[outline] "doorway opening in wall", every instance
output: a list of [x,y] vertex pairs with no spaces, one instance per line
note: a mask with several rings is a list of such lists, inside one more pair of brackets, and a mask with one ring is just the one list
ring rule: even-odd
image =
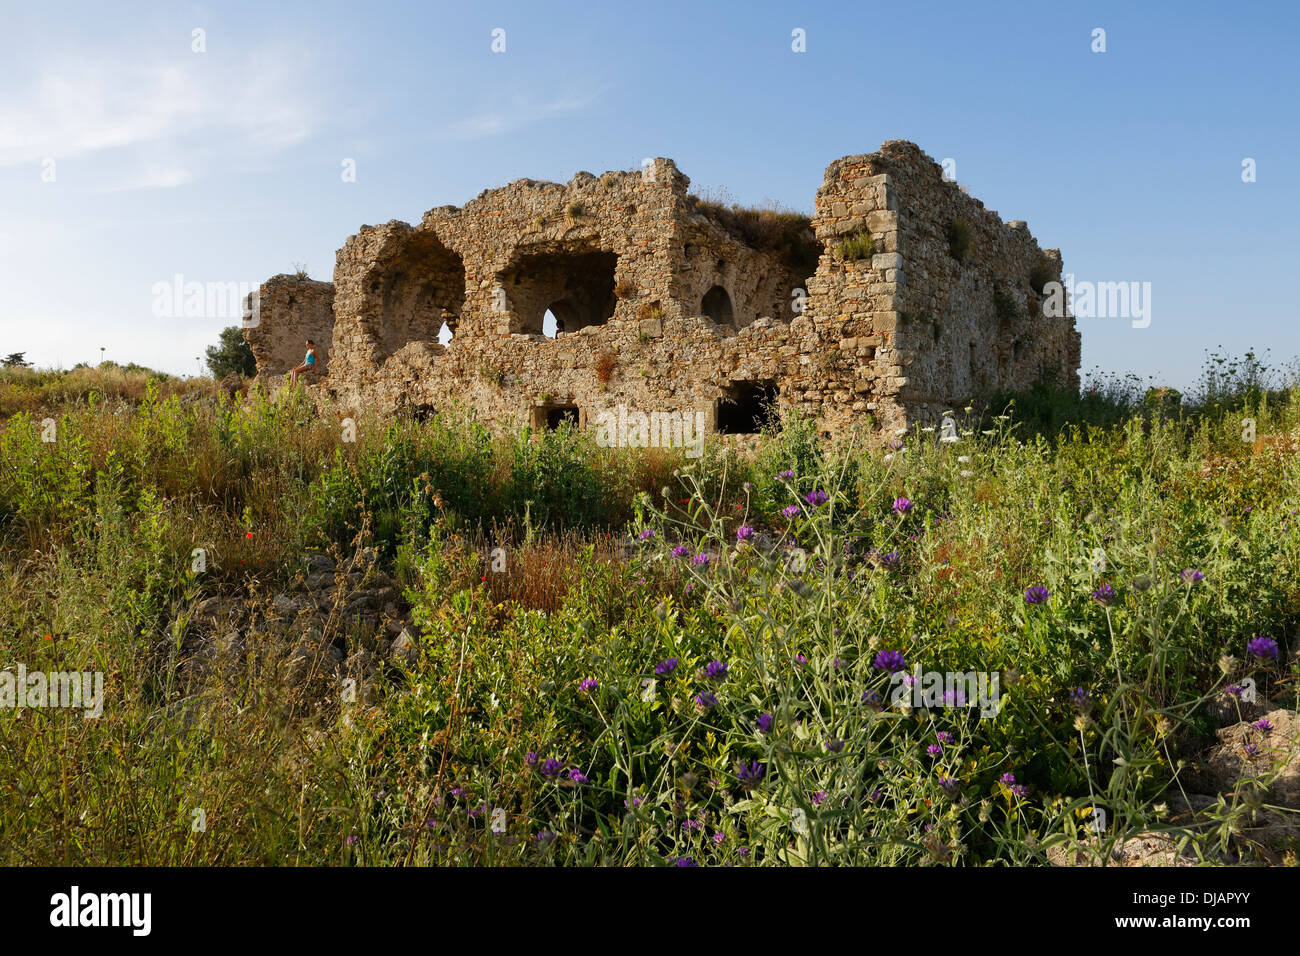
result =
[[542,333],[545,337],[554,339],[564,330],[552,310],[548,308],[543,316],[542,325]]
[[568,423],[576,430],[579,426],[579,412],[577,406],[555,406],[544,409],[545,417],[545,426],[547,430],[557,430],[563,423]]
[[454,337],[454,330],[448,321],[443,321],[437,336],[437,340],[442,346],[448,346]]
[[706,292],[702,299],[701,308],[701,313],[720,325],[729,326],[734,325],[734,314],[730,297],[725,288],[719,285],[715,285]]
[[777,405],[779,389],[775,382],[768,380],[735,381],[724,390],[724,394],[718,403],[717,420],[717,431],[722,434],[755,434],[770,426],[780,430],[780,421]]

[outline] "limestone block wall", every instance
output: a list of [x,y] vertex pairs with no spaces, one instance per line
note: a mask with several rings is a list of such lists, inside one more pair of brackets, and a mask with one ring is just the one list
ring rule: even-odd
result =
[[[735,428],[734,409],[757,396],[814,417],[828,434],[860,427],[893,429],[998,387],[1024,387],[1054,367],[1077,385],[1079,345],[1072,319],[1043,320],[1037,288],[1061,272],[1059,253],[1040,250],[1023,223],[1006,223],[942,177],[938,166],[911,143],[888,142],[879,152],[837,159],[825,171],[811,224],[820,253],[814,268],[750,244],[725,217],[709,216],[687,197],[689,179],[667,158],[633,172],[578,173],[566,184],[522,180],[484,192],[463,206],[433,208],[415,225],[395,221],[362,228],[338,250],[333,286],[277,277],[263,286],[263,327],[248,331],[260,372],[296,365],[305,333],[330,344],[329,389],[346,408],[441,410],[459,402],[498,430],[545,425],[563,414],[587,425],[605,410],[703,411],[709,424]],[[543,315],[549,310],[558,322],[554,338],[543,334]],[[437,341],[443,325],[454,335],[445,346]],[[955,255],[954,229],[966,236]]]
[[[900,239],[899,196],[886,175],[874,166],[874,154],[845,157],[829,164],[815,199],[814,229],[825,246],[816,274],[810,281],[809,313],[826,348],[826,365],[834,372],[822,417],[834,432],[845,430],[856,420],[892,430],[906,424],[906,411],[896,397],[906,381],[897,338],[900,278],[896,260]],[[868,239],[874,252],[855,254],[845,244]]]
[[302,363],[306,350],[305,341],[310,338],[315,343],[321,377],[327,373],[332,344],[334,321],[333,305],[335,292],[333,284],[282,274],[269,279],[258,288],[257,325],[243,328],[243,334],[254,354],[259,374],[265,376],[282,375]]
[[887,248],[877,262],[896,282],[897,343],[905,372],[897,397],[913,417],[932,419],[944,410],[999,389],[1022,390],[1049,374],[1077,389],[1081,342],[1072,316],[1050,319],[1043,315],[1042,284],[1060,278],[1062,261],[1058,249],[1041,250],[1024,222],[1006,222],[954,183],[943,179],[941,167],[912,143],[888,142],[871,159],[871,168],[884,175],[902,213],[896,248]]
[[[703,410],[713,420],[716,403],[733,393],[736,381],[761,380],[775,388],[800,364],[789,348],[792,290],[803,283],[776,255],[752,248],[687,207],[688,180],[670,161],[660,159],[645,171],[577,175],[566,185],[523,180],[484,193],[463,207],[442,207],[426,213],[418,227],[396,222],[362,229],[339,250],[335,275],[337,319],[332,387],[342,402],[384,409],[446,407],[459,400],[502,428],[533,424],[550,408],[576,407],[580,421],[620,404],[646,410]],[[542,334],[542,316],[548,308],[564,327],[553,339]],[[455,335],[445,348],[435,341],[443,321]],[[706,314],[721,288],[726,313]]]

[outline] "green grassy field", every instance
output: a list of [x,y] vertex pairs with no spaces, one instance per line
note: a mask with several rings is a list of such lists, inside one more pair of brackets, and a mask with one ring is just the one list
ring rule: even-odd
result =
[[[1259,732],[1234,786],[1208,790],[1198,759],[1221,727],[1296,708],[1295,626],[1300,616],[1300,392],[1222,377],[1194,404],[1149,402],[1113,383],[1078,397],[1043,388],[983,414],[956,408],[957,442],[920,427],[878,443],[823,444],[809,424],[790,418],[747,455],[711,443],[695,461],[657,450],[604,449],[570,430],[497,439],[456,412],[423,422],[359,419],[355,441],[299,395],[231,402],[212,388],[129,372],[38,373],[0,372],[0,668],[104,674],[102,716],[46,707],[0,708],[0,861],[9,864],[316,864],[957,865],[1107,862],[1136,835],[1166,834],[1190,860],[1295,863],[1300,844],[1275,784],[1296,767]],[[393,592],[368,616],[355,610],[376,587]],[[411,642],[394,652],[392,617]],[[211,607],[237,609],[216,624]]]

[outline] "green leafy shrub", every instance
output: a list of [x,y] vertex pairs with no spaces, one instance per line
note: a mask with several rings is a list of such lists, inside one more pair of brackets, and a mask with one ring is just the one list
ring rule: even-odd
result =
[[841,261],[853,261],[870,258],[874,251],[874,239],[869,233],[861,232],[834,244],[832,251],[834,258]]
[[947,240],[950,253],[957,262],[964,263],[969,252],[972,240],[972,233],[969,225],[962,220],[958,219],[949,222],[945,228],[945,236]]

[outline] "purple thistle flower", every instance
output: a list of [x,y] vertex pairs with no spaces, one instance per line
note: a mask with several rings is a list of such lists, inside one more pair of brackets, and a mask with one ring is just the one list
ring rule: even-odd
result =
[[778,479],[787,481],[794,478],[794,472],[790,470],[783,470],[777,474]]
[[936,743],[928,745],[926,749],[928,754],[931,756],[939,756],[943,751],[942,745]]
[[728,671],[728,666],[724,663],[715,659],[708,664],[705,671],[707,676],[714,681],[722,681],[727,677]]
[[726,836],[724,832],[715,832],[712,836],[712,840],[715,845],[721,845],[725,842]]
[[1023,785],[1018,784],[1010,787],[1011,792],[1016,796],[1020,798],[1025,798],[1027,795],[1027,787]]
[[711,692],[705,691],[695,696],[694,701],[699,708],[704,711],[708,711],[717,705],[718,701],[716,695]]
[[1264,732],[1268,732],[1274,729],[1274,725],[1266,718],[1262,718],[1252,725],[1252,726],[1257,729]]
[[737,529],[736,536],[738,543],[752,539],[755,530],[752,527],[743,525]]
[[880,566],[886,570],[893,570],[897,569],[900,563],[899,553],[895,550],[887,553],[883,553],[877,552],[876,556]]
[[1200,570],[1194,569],[1185,569],[1180,573],[1180,577],[1187,583],[1197,583],[1204,579],[1204,575]]
[[829,500],[829,495],[821,489],[817,489],[805,496],[805,500],[809,504],[815,507],[819,506],[825,503]]
[[579,687],[581,691],[589,693],[597,689],[598,685],[597,681],[592,678],[586,678],[580,682]]
[[663,660],[658,663],[655,668],[655,673],[659,676],[666,676],[672,673],[678,666],[678,657],[671,657]]
[[769,713],[763,713],[757,720],[757,727],[761,733],[766,734],[770,732],[773,724],[773,716]]
[[548,779],[553,780],[559,777],[563,770],[563,765],[557,758],[548,758],[543,764],[541,768],[542,775]]
[[705,553],[701,552],[692,559],[694,565],[702,567],[707,567],[710,560],[709,556]]
[[654,537],[655,533],[654,529],[650,528],[646,528],[639,535],[640,540],[648,540],[653,537]]
[[684,545],[678,545],[672,549],[672,554],[678,558],[684,558],[690,554],[690,549]]
[[869,689],[863,692],[861,699],[863,703],[872,708],[877,710],[883,707],[883,697],[876,689]]
[[689,857],[680,857],[675,860],[673,865],[682,868],[693,868],[698,867],[698,864]]
[[1253,743],[1247,743],[1244,747],[1244,751],[1248,756],[1253,757],[1259,755],[1259,747]]
[[877,653],[873,661],[873,667],[882,670],[886,670],[892,673],[904,670],[907,666],[902,652],[897,650],[885,650]]
[[939,731],[936,735],[937,739],[940,744],[949,745],[953,743],[955,739],[953,734],[948,731]]
[[884,791],[878,787],[873,789],[868,798],[872,803],[879,802],[884,796]]
[[1106,606],[1113,606],[1117,601],[1117,594],[1112,586],[1108,583],[1104,583],[1092,590],[1092,597],[1097,601]]
[[766,770],[765,765],[756,761],[751,761],[749,765],[740,764],[737,771],[737,775],[740,786],[744,789],[754,789],[764,778]]
[[535,838],[538,844],[543,846],[548,845],[555,840],[555,833],[546,829],[538,831]]
[[539,756],[535,751],[529,751],[525,756],[525,762],[527,766],[534,767],[538,764]]
[[1015,777],[1013,773],[1007,772],[1000,777],[1000,782],[1006,785],[1010,786],[1015,784]]
[[947,777],[939,777],[938,783],[948,796],[954,796],[959,790],[959,784],[955,779]]
[[1087,689],[1080,686],[1071,690],[1069,696],[1072,703],[1075,707],[1081,710],[1087,710],[1091,703],[1091,698],[1090,693]]
[[914,503],[909,499],[905,497],[899,497],[894,500],[892,507],[895,512],[900,516],[904,515],[912,509]]
[[832,753],[838,753],[844,748],[844,742],[837,738],[827,738],[825,742],[826,749]]
[[798,505],[792,504],[782,509],[781,513],[788,519],[794,519],[800,514],[801,510]]
[[1247,646],[1247,652],[1260,660],[1277,660],[1279,656],[1279,649],[1276,641],[1270,637],[1258,636],[1250,641]]
[[575,768],[571,768],[567,773],[568,778],[575,784],[583,784],[587,782],[588,778],[582,772]]
[[1026,602],[1031,605],[1039,605],[1045,603],[1050,596],[1050,591],[1045,587],[1038,584],[1027,589],[1024,596]]
[[358,842],[359,838],[354,835],[349,835],[346,839],[347,845],[354,845]]
[[1244,686],[1234,683],[1226,686],[1225,691],[1228,695],[1236,697],[1241,697],[1244,692]]

